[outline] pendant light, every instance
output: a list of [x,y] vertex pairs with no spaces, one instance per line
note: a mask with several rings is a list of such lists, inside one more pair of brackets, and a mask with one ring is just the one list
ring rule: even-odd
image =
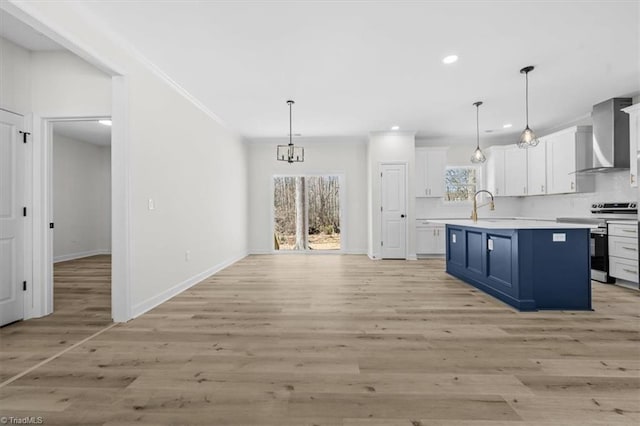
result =
[[277,145],[277,161],[286,161],[291,164],[295,162],[304,162],[304,148],[294,146],[292,139],[293,135],[292,128],[292,106],[295,102],[292,100],[288,100],[287,103],[289,106],[289,145]]
[[479,146],[479,106],[483,104],[483,102],[479,101],[472,104],[476,107],[477,141],[477,145],[475,150],[471,157],[471,163],[484,163],[486,160],[486,158]]
[[534,70],[534,66],[528,66],[521,69],[520,72],[521,74],[525,74],[526,86],[526,126],[523,132],[521,133],[520,138],[517,144],[519,148],[525,148],[534,147],[538,145],[539,141],[534,132],[529,126],[528,117],[528,73]]

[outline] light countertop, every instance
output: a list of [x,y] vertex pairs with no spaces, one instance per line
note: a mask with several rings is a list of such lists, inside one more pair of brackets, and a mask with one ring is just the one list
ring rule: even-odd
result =
[[[508,220],[519,220],[542,221],[548,221],[555,222],[557,218],[553,218],[545,217],[547,218],[537,217],[481,217],[483,218],[478,220],[499,220],[503,221]],[[459,220],[465,220],[470,219],[469,215],[462,217],[444,217],[422,218],[417,218],[416,221],[436,221]]]
[[453,225],[492,229],[581,229],[589,229],[596,226],[589,224],[559,223],[549,220],[513,219],[481,219],[474,223],[471,219],[428,219],[429,222]]
[[637,220],[633,219],[628,219],[624,220],[623,219],[619,220],[608,220],[607,223],[616,224],[634,225],[637,224]]

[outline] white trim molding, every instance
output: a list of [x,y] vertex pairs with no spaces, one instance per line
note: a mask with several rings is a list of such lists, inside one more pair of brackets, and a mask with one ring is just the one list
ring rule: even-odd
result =
[[198,274],[182,282],[177,284],[172,287],[133,306],[132,314],[132,318],[135,318],[149,311],[188,289],[224,269],[246,257],[248,253],[244,253],[240,255],[217,264]]

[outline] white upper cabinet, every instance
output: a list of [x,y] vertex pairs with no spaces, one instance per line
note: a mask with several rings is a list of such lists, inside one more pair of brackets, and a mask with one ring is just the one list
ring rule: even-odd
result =
[[495,196],[506,196],[505,187],[505,159],[504,146],[491,146],[484,151],[487,159],[485,165],[486,189],[491,192]]
[[639,103],[623,109],[623,111],[629,114],[630,136],[630,184],[633,188],[638,186],[638,166],[637,162],[638,150],[640,146],[640,103]]
[[594,191],[594,179],[593,175],[574,173],[578,170],[589,168],[592,163],[592,128],[588,126],[576,126],[544,137],[546,142],[547,172],[547,194],[585,192]]
[[547,169],[546,146],[546,138],[540,138],[537,146],[527,148],[527,195],[542,195],[547,193]]
[[522,196],[527,195],[527,149],[523,149],[514,144],[506,147],[504,151],[505,167],[505,195],[510,196]]
[[415,163],[416,173],[415,171],[416,181],[416,197],[443,197],[445,192],[445,173],[447,161],[447,148],[416,148]]

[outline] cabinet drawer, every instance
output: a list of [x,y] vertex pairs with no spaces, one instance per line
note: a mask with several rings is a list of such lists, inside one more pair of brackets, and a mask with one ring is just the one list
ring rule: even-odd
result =
[[608,241],[609,247],[609,255],[612,256],[632,260],[638,260],[638,247],[637,240],[634,238],[615,236],[609,236]]
[[622,224],[610,223],[608,226],[608,232],[609,236],[614,236],[633,237],[637,238],[638,234],[638,229],[636,223],[630,224]]
[[637,261],[626,259],[619,258],[610,256],[609,258],[610,276],[638,283],[639,280],[638,275],[638,265]]

